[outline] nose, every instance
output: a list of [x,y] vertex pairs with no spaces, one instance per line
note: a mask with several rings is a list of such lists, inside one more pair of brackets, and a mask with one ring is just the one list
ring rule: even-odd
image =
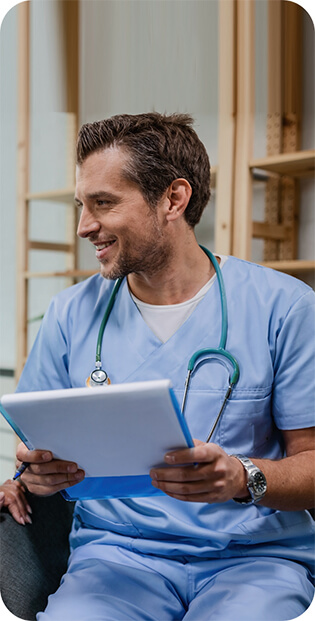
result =
[[100,228],[100,224],[91,211],[85,206],[83,205],[77,229],[77,235],[82,238],[88,238],[89,236],[99,232]]

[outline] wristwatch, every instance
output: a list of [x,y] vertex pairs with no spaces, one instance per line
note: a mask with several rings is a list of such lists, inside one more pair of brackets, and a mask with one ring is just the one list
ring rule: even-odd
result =
[[241,504],[252,504],[260,501],[265,495],[267,488],[267,483],[266,478],[262,471],[247,457],[243,455],[237,454],[229,455],[238,459],[242,464],[247,474],[247,487],[251,498],[233,498],[234,501]]

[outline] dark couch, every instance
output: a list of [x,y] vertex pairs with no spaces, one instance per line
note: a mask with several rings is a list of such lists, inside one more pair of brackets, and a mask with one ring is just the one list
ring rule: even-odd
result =
[[1,511],[0,526],[0,588],[3,601],[6,606],[13,614],[22,619],[33,620],[38,612],[43,610],[46,606],[48,595],[54,592],[58,588],[61,577],[66,571],[69,552],[68,536],[71,526],[74,503],[65,501],[59,493],[50,497],[42,498],[27,493],[28,501],[32,508],[32,524],[20,525],[14,520],[7,510]]

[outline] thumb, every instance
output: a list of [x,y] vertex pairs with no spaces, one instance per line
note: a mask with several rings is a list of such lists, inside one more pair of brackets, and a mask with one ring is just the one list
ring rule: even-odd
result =
[[202,445],[206,443],[198,439],[193,439],[194,445],[195,446]]

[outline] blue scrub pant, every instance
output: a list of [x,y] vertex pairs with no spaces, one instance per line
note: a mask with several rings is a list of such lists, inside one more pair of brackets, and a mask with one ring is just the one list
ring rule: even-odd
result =
[[199,621],[282,621],[296,618],[307,609],[313,599],[313,588],[306,569],[297,563],[279,558],[263,557],[250,557],[198,560],[189,560],[180,557],[173,559],[141,554],[118,546],[91,543],[76,549],[71,556],[68,570],[57,592],[50,596],[46,611],[37,615],[38,621]]

